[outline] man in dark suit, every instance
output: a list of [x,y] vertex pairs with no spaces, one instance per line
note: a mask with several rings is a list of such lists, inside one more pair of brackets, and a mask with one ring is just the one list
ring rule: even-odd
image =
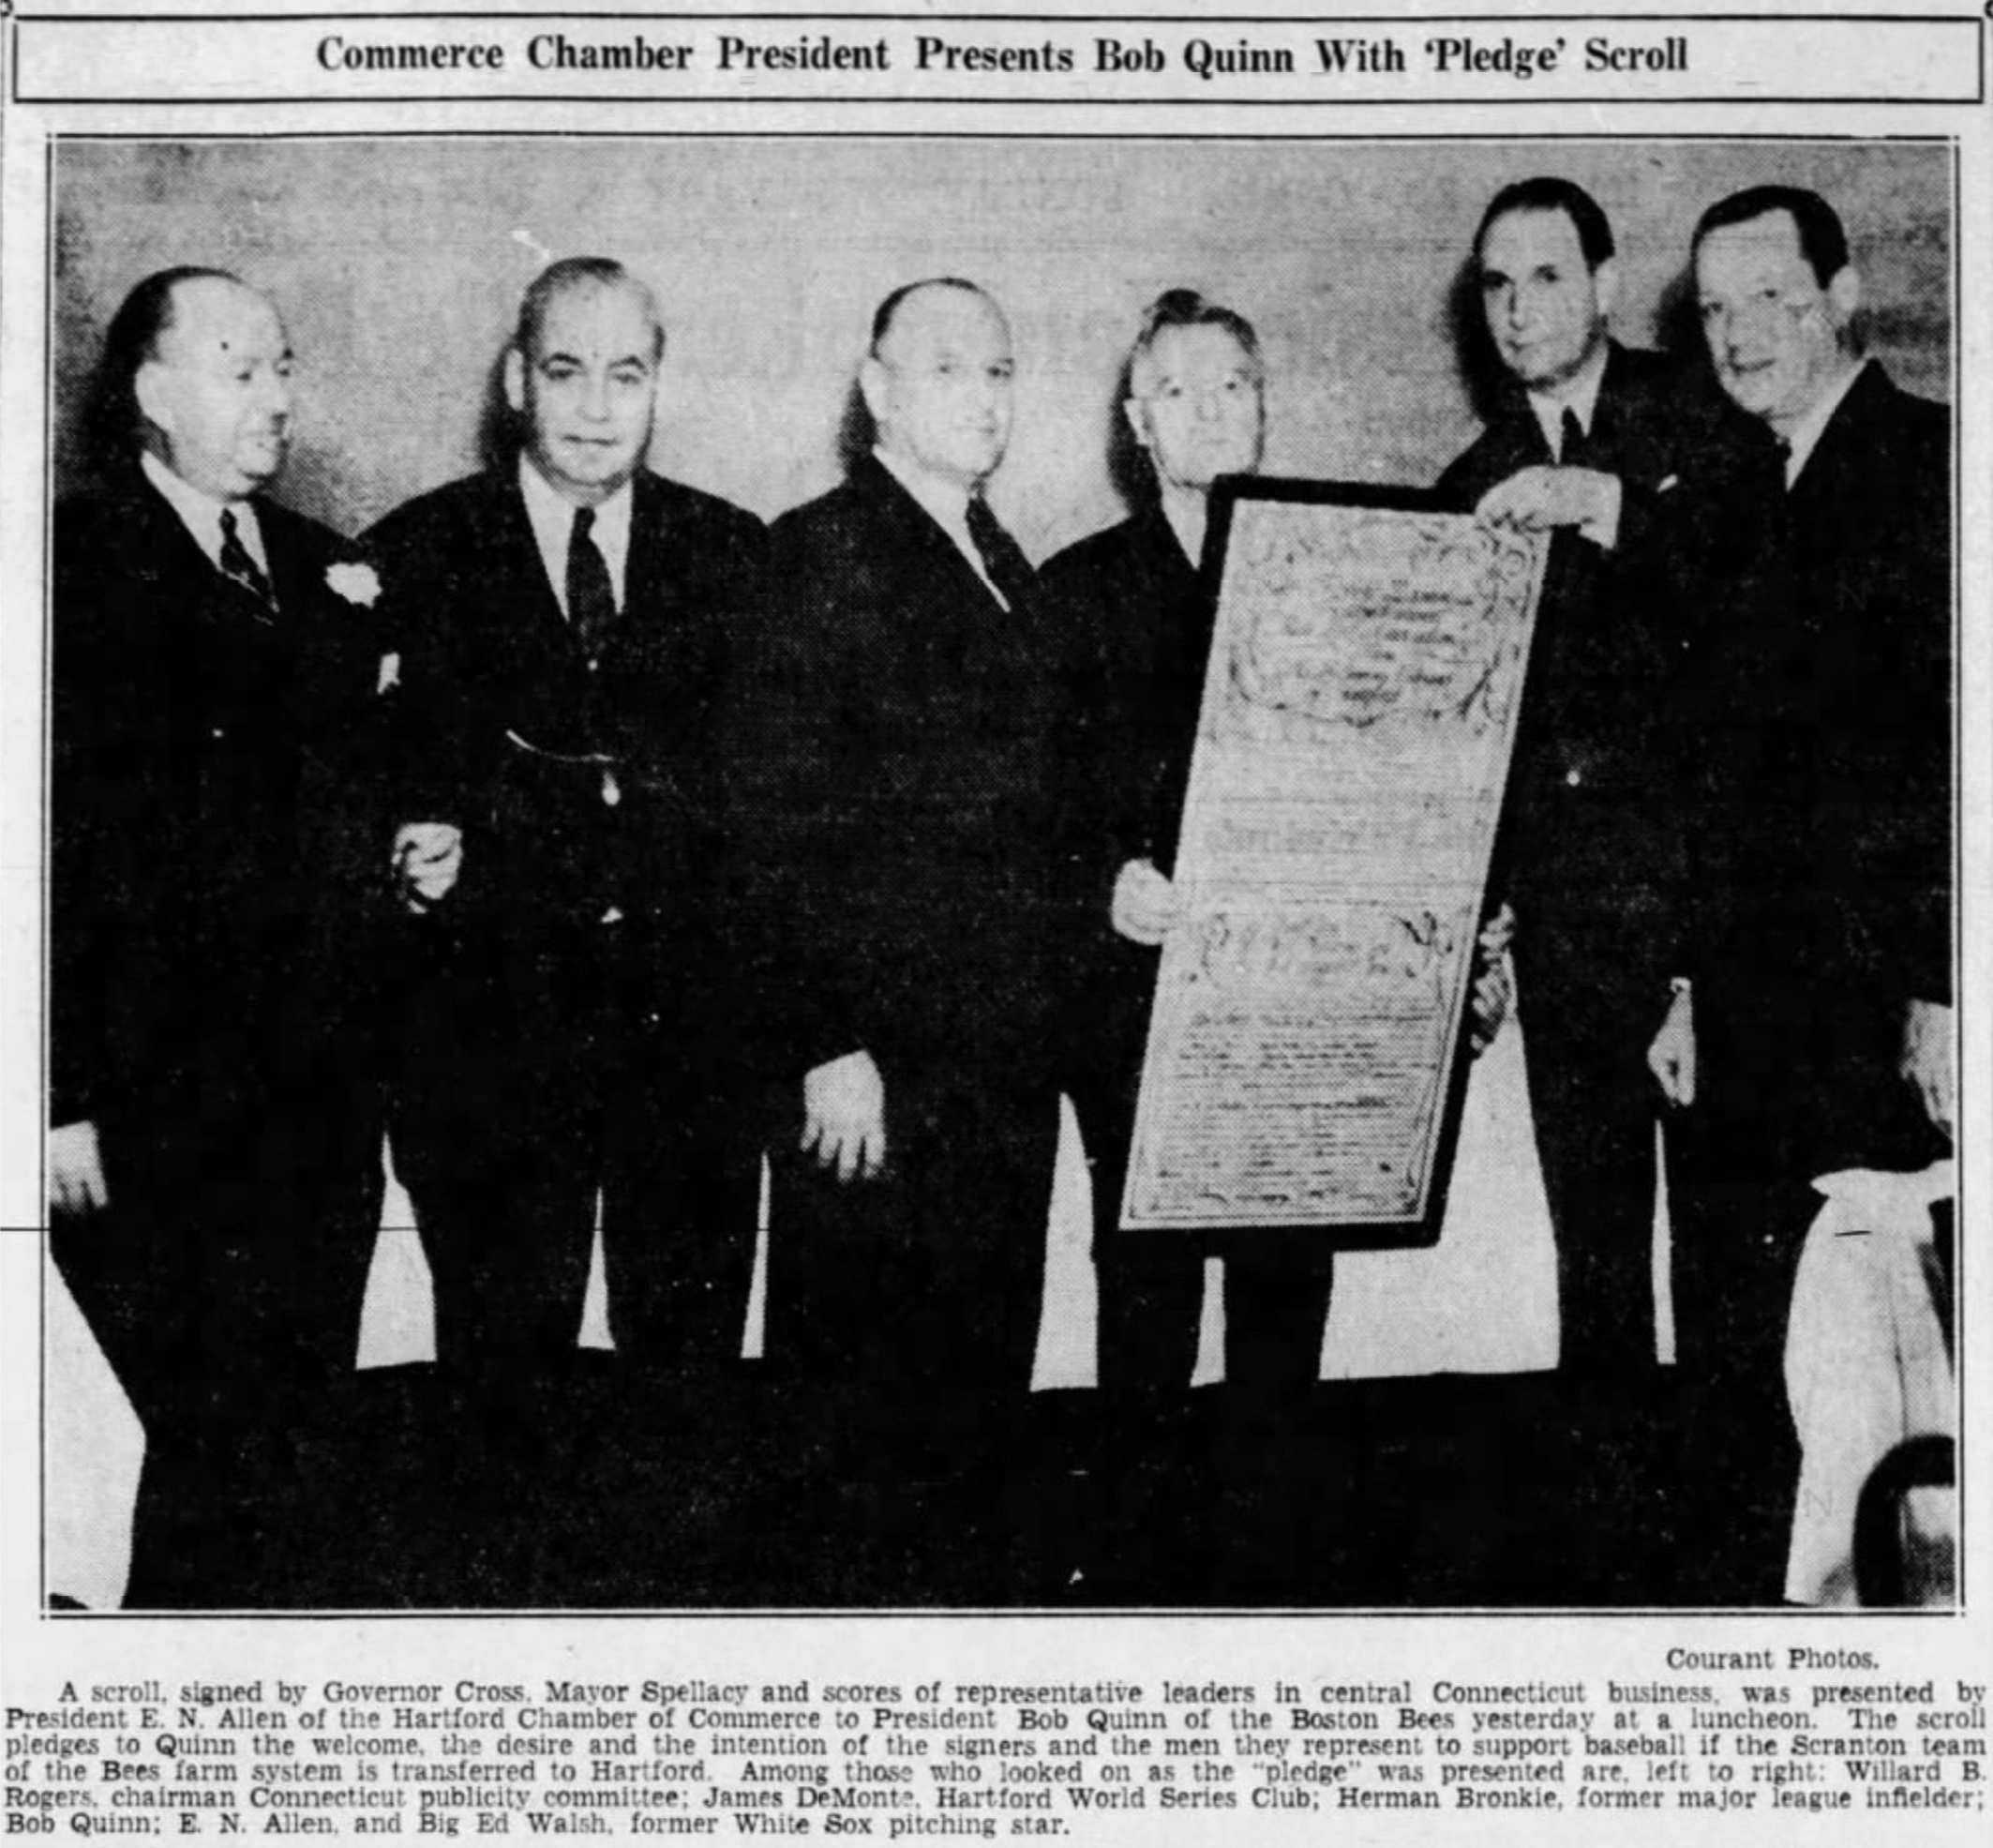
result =
[[367,777],[382,670],[372,570],[333,533],[266,499],[292,441],[292,350],[273,304],[224,272],[185,267],[147,278],[124,303],[108,330],[97,412],[110,464],[102,486],[58,509],[53,558],[50,1174],[52,1252],[146,1432],[127,1604],[278,1601],[301,1536],[282,1537],[282,1504],[313,1472],[298,1454],[301,1430],[354,1364],[362,1296],[379,1220],[381,1114],[373,1033],[374,909],[385,901],[385,844],[369,806]]
[[572,1369],[599,1195],[611,1333],[623,1362],[666,1384],[722,1374],[741,1351],[752,1258],[758,1164],[735,1075],[720,867],[722,782],[712,725],[736,612],[759,564],[763,529],[747,512],[646,469],[666,338],[650,291],[611,260],[576,257],[551,264],[527,290],[502,373],[517,449],[488,471],[419,496],[374,530],[399,618],[406,746],[396,854],[407,901],[422,916],[410,1045],[393,1142],[434,1277],[438,1360],[469,1386],[488,1440],[503,1450],[513,1412]]
[[1697,598],[1683,587],[1687,563],[1720,542],[1712,523],[1721,445],[1692,420],[1660,359],[1623,348],[1607,332],[1619,279],[1611,228],[1595,200],[1568,180],[1545,178],[1516,183],[1490,203],[1476,241],[1476,265],[1489,336],[1508,379],[1502,405],[1481,436],[1444,473],[1438,490],[1459,507],[1552,531],[1524,703],[1512,761],[1492,887],[1514,909],[1517,982],[1526,1026],[1532,1110],[1558,1245],[1562,1368],[1574,1381],[1636,1381],[1654,1371],[1657,1348],[1651,1280],[1656,1095],[1642,1055],[1669,1009],[1679,961],[1673,915],[1679,822],[1656,740],[1662,704],[1696,621]]
[[[1705,649],[1688,729],[1705,823],[1693,835],[1695,888],[1701,893],[1694,987],[1654,1050],[1697,1141],[1683,1188],[1679,1315],[1685,1361],[1735,1385],[1726,1403],[1770,1415],[1728,1420],[1742,1473],[1788,1487],[1791,1461],[1777,1372],[1797,1245],[1816,1207],[1811,1178],[1846,1167],[1917,1169],[1947,1150],[1954,1128],[1951,1052],[1951,428],[1946,409],[1903,392],[1855,341],[1861,286],[1838,217],[1816,193],[1778,186],[1749,188],[1709,208],[1695,233],[1695,281],[1716,383],[1759,431],[1783,490],[1766,512],[1746,621],[1725,624]],[[1779,1520],[1768,1518],[1746,1569],[1763,1598],[1776,1597]]]
[[[1791,1024],[1807,1026],[1746,1078],[1752,1091],[1774,1090],[1798,1106],[1787,1153],[1804,1174],[1835,1165],[1921,1165],[1951,1136],[1951,563],[1950,417],[1944,407],[1904,393],[1853,338],[1861,288],[1837,216],[1813,192],[1764,186],[1725,199],[1703,216],[1694,246],[1698,293],[1716,379],[1732,402],[1773,438],[1786,488],[1772,533],[1779,599],[1729,652],[1715,655],[1702,743],[1726,770],[1747,829],[1705,835],[1711,853],[1730,843],[1721,866],[1735,915],[1726,950],[1751,958],[1745,987],[1795,988]],[[1698,1065],[1710,1084],[1739,1068],[1701,1044]],[[1690,1023],[1701,1041],[1727,1029],[1706,1007]]]
[[1028,1389],[1033,1365],[1057,1120],[1045,964],[1053,860],[1044,724],[1051,684],[1032,625],[1032,569],[982,498],[1011,433],[1012,354],[1009,330],[996,303],[971,283],[943,278],[899,290],[879,308],[859,381],[877,440],[839,488],[777,521],[753,702],[757,788],[744,831],[756,851],[777,1062],[801,1082],[773,1169],[766,1345],[772,1366],[852,1391],[842,1457],[882,1461],[896,1505],[852,1540],[935,1551],[927,1564],[848,1589],[853,1597],[928,1595],[943,1561],[973,1555],[976,1511],[954,1532],[922,1531],[913,1481],[927,1470],[972,1469],[1000,1488],[1003,1420]]
[[1269,1227],[1227,1242],[1223,1265],[1224,1391],[1192,1401],[1208,1243],[1187,1235],[1125,1233],[1119,1220],[1161,947],[1183,909],[1172,877],[1210,646],[1212,600],[1200,574],[1211,488],[1221,476],[1256,472],[1264,442],[1264,365],[1256,331],[1243,316],[1190,290],[1174,289],[1148,308],[1129,356],[1114,459],[1124,462],[1131,518],[1066,549],[1044,567],[1042,629],[1064,651],[1066,710],[1058,745],[1078,906],[1060,1026],[1071,1095],[1091,1174],[1099,1390],[1083,1597],[1186,1602],[1237,1596],[1274,1602],[1306,1544],[1279,1514],[1291,1501],[1296,1399],[1318,1377],[1333,1257]]
[[[1171,290],[1149,308],[1129,360],[1124,416],[1141,459],[1130,518],[1071,548],[1046,565],[1044,628],[1069,650],[1066,797],[1076,813],[1088,879],[1084,957],[1065,1025],[1074,1061],[1069,1083],[1093,1177],[1101,1388],[1111,1395],[1152,1398],[1188,1389],[1197,1354],[1205,1254],[1201,1246],[1120,1233],[1119,1213],[1160,945],[1180,910],[1168,875],[1188,783],[1210,639],[1210,605],[1198,580],[1209,492],[1219,476],[1256,471],[1264,439],[1264,368],[1256,334],[1245,318],[1188,290]],[[1295,1388],[1318,1376],[1326,1302],[1326,1263],[1284,1247],[1270,1260],[1254,1257],[1264,1239],[1228,1255],[1225,1270],[1226,1379],[1239,1385]]]

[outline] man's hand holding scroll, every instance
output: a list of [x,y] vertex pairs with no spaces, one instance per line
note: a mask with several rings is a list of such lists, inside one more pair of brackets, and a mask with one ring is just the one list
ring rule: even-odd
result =
[[1476,1058],[1485,1051],[1497,1036],[1513,1004],[1513,984],[1508,954],[1517,924],[1513,909],[1505,902],[1484,925],[1477,939],[1470,1008],[1470,1044]]
[[1117,876],[1113,894],[1111,914],[1114,929],[1127,939],[1151,947],[1159,946],[1182,918],[1183,904],[1171,879],[1146,858],[1124,863]]
[[1487,523],[1508,523],[1526,531],[1545,531],[1566,527],[1577,529],[1581,536],[1609,550],[1616,544],[1622,503],[1622,485],[1619,476],[1591,468],[1538,465],[1521,469],[1487,491],[1476,506],[1476,518]]

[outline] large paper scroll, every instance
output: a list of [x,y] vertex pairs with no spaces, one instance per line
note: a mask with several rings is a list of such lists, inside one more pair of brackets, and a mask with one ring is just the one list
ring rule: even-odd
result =
[[1214,635],[1175,875],[1188,909],[1162,954],[1121,1221],[1128,1229],[1323,1226],[1349,1244],[1414,1243],[1436,1237],[1461,1075],[1459,1044],[1540,584],[1544,540],[1449,514],[1377,503],[1376,491],[1253,482],[1227,493]]

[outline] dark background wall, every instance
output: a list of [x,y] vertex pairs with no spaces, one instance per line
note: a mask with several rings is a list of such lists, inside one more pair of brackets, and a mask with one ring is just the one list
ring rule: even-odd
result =
[[151,269],[193,261],[232,268],[277,299],[303,363],[300,431],[283,497],[349,532],[475,462],[478,410],[522,288],[545,260],[583,251],[618,255],[657,287],[671,336],[655,465],[772,516],[836,479],[838,426],[873,306],[892,287],[923,274],[956,272],[982,281],[1011,311],[1021,366],[1016,437],[994,495],[1036,556],[1117,517],[1104,454],[1116,375],[1139,310],[1162,287],[1191,283],[1235,304],[1260,325],[1271,367],[1269,469],[1327,478],[1427,482],[1474,431],[1474,398],[1461,334],[1462,262],[1482,205],[1498,185],[1536,172],[1562,172],[1592,188],[1614,219],[1625,275],[1616,331],[1633,343],[1653,343],[1677,323],[1688,235],[1701,208],[1734,188],[1772,178],[1816,186],[1841,208],[1867,280],[1871,346],[1914,390],[1951,395],[1951,151],[1936,144],[1821,143],[1394,143],[809,138],[68,143],[58,154],[57,488],[80,479],[77,413],[104,323],[129,286]]

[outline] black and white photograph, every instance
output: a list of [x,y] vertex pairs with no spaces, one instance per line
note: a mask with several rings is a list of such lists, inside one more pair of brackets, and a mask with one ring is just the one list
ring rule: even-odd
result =
[[1956,777],[1957,146],[1941,138],[1006,134],[71,134],[50,150],[44,1598],[62,1612],[1341,1612],[1956,1607]]

